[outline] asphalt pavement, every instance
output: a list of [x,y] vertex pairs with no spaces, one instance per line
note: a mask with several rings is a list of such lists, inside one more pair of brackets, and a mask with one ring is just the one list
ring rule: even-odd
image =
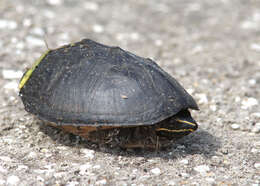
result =
[[[152,185],[243,185],[260,186],[260,1],[256,0],[164,0],[158,1],[132,0],[126,1],[112,0],[108,1],[102,0],[92,1],[74,0],[0,0],[0,148],[0,185],[110,185],[129,185],[133,186]],[[145,150],[123,150],[119,148],[108,148],[91,143],[84,139],[46,125],[41,121],[26,112],[19,96],[18,83],[23,74],[48,48],[53,49],[69,43],[81,40],[87,38],[109,45],[117,46],[143,57],[152,58],[166,71],[179,81],[198,103],[200,111],[192,111],[193,118],[199,123],[199,129],[192,134],[174,143],[167,149],[157,152]]]

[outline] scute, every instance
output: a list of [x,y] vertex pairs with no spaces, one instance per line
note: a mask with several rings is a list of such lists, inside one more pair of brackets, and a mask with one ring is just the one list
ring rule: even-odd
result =
[[164,71],[152,60],[139,57],[118,47],[110,47],[95,42],[91,40],[86,39],[72,45],[68,45],[58,49],[49,51],[32,73],[30,77],[20,91],[25,108],[29,112],[34,114],[44,120],[66,124],[98,126],[127,126],[150,125],[163,120],[171,116],[184,109],[198,109],[198,107],[193,99],[176,80]]

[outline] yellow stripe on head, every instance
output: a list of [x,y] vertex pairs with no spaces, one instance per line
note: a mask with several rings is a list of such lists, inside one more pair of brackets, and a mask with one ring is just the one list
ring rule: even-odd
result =
[[20,89],[23,87],[30,77],[32,73],[39,64],[43,59],[50,51],[51,50],[47,50],[34,64],[25,74],[21,80],[20,79],[19,88]]
[[197,125],[191,122],[189,122],[185,120],[176,119],[176,121],[190,125],[195,126]]
[[181,129],[175,130],[164,128],[157,128],[156,131],[162,131],[174,133],[183,132],[194,132],[194,130],[192,129]]

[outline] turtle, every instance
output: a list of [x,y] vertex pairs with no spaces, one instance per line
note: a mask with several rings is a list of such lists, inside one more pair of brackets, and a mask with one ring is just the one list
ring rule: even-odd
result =
[[198,127],[198,125],[191,115],[189,109],[199,110],[198,105],[189,93],[183,88],[179,82],[165,71],[155,62],[151,59],[141,57],[115,46],[108,46],[89,39],[83,39],[83,40],[60,47],[56,49],[48,49],[35,63],[30,69],[25,72],[19,83],[19,95],[26,111],[34,115],[45,123],[52,126],[59,128],[87,139],[95,143],[105,144],[127,148],[156,148],[170,145],[174,141],[195,131]]

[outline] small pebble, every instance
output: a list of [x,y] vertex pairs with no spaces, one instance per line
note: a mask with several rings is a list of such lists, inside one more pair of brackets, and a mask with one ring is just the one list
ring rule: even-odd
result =
[[0,185],[6,185],[5,182],[6,184],[5,180],[1,180],[0,178]]
[[13,30],[17,28],[17,23],[15,21],[9,20],[0,19],[0,29],[6,30],[5,29]]
[[98,4],[94,2],[85,2],[84,5],[83,5],[86,10],[95,11],[97,11],[99,8]]
[[63,0],[47,0],[47,2],[49,5],[58,6],[56,5],[61,5],[63,2]]
[[79,168],[80,171],[79,174],[84,175],[88,169],[90,169],[92,166],[89,164],[83,164],[85,165],[81,165]]
[[255,162],[254,166],[256,169],[260,169],[260,162],[256,163]]
[[31,31],[31,33],[39,36],[43,36],[45,33],[43,29],[39,27],[34,27]]
[[93,159],[95,155],[94,156],[95,151],[94,150],[84,149],[80,151],[82,152],[81,153],[85,154],[84,155],[84,157],[91,159]]
[[[51,19],[55,18],[56,15],[54,14],[56,13],[50,10],[45,10],[43,13],[44,17],[49,18],[47,19]],[[48,27],[48,33],[50,33],[55,32],[51,29],[54,27],[50,27],[49,29]]]
[[219,157],[217,156],[212,156],[212,161],[216,163],[220,163],[221,161]]
[[[15,97],[13,96],[11,96],[7,99],[10,101],[14,101],[15,99]],[[20,128],[20,127],[19,126],[19,128]]]
[[180,149],[184,149],[187,148],[183,145],[178,145],[177,148]]
[[100,165],[97,165],[93,166],[93,169],[100,169],[102,167]]
[[10,69],[3,69],[2,71],[2,75],[4,79],[19,79],[23,76],[23,72],[22,71],[18,71]]
[[125,34],[121,33],[117,33],[116,38],[117,40],[122,41],[125,39]]
[[181,173],[181,176],[185,178],[189,178],[191,176],[187,173]]
[[255,133],[260,133],[260,123],[256,123],[252,129],[250,130]]
[[260,44],[259,44],[254,43],[250,45],[251,50],[253,50],[257,52],[260,52]]
[[206,178],[205,180],[210,183],[214,183],[215,181],[215,179],[213,178]]
[[171,180],[171,181],[168,182],[168,185],[173,186],[177,184],[175,182]]
[[137,169],[133,169],[132,172],[132,174],[135,174],[139,171]]
[[39,151],[43,153],[48,153],[50,151],[48,149],[44,148]]
[[47,172],[47,170],[37,169],[33,170],[33,172],[35,172],[37,174],[43,174]]
[[98,181],[97,180],[96,185],[105,185],[107,183],[106,179],[103,179]]
[[155,168],[151,170],[151,174],[152,173],[156,175],[159,175],[161,172],[162,171],[158,168]]
[[30,45],[35,47],[40,46],[45,46],[45,44],[44,40],[31,36],[27,36],[26,38],[26,42]]
[[74,186],[79,185],[79,182],[73,181],[71,182],[69,182],[65,185],[68,186]]
[[12,160],[10,157],[6,156],[0,156],[0,160],[7,162],[11,162]]
[[187,160],[187,159],[184,159],[179,162],[186,165],[190,162]]
[[201,45],[197,45],[199,46],[195,46],[191,51],[191,54],[195,55],[196,54],[200,53],[204,50],[202,46]]
[[139,33],[135,32],[134,32],[130,34],[130,38],[133,40],[135,40],[135,41],[140,39],[140,37]]
[[56,164],[47,164],[49,165],[45,165],[44,168],[47,169],[51,169],[56,166],[54,165]]
[[221,153],[224,154],[228,154],[229,153],[228,148],[224,147],[221,149]]
[[256,80],[254,79],[250,79],[248,82],[249,84],[253,86],[254,85],[256,84]]
[[118,176],[120,173],[118,172],[114,172],[114,175]]
[[8,172],[7,169],[3,168],[5,167],[0,166],[0,172],[3,173],[7,173]]
[[12,43],[15,44],[19,41],[18,40],[16,37],[12,37],[11,40]]
[[241,98],[238,96],[235,97],[235,102],[237,102],[237,103],[241,101]]
[[104,27],[102,25],[96,24],[94,26],[93,24],[93,28],[92,26],[94,32],[98,33],[102,33],[104,31]]
[[251,151],[252,153],[256,153],[260,152],[258,149],[254,148],[252,148]]
[[203,94],[195,94],[195,96],[199,99],[198,102],[200,104],[204,104],[202,103],[207,104],[208,102],[208,100],[207,95],[202,93]]
[[14,175],[10,176],[7,178],[7,185],[18,185],[18,184],[20,181],[19,177],[18,177]]
[[155,45],[159,47],[162,46],[163,43],[162,40],[158,39],[155,40]]
[[194,169],[197,173],[198,172],[202,174],[205,174],[211,169],[206,165],[202,165],[194,167]]
[[152,177],[148,175],[142,175],[144,176],[140,176],[139,179],[142,180],[146,180]]
[[189,88],[185,90],[187,91],[187,92],[192,95],[194,91],[194,89],[190,88]]
[[248,109],[258,104],[258,100],[252,97],[250,97],[248,98],[244,100],[243,100],[241,104],[242,104],[241,108],[246,110],[247,109]]
[[28,170],[28,166],[24,165],[19,165],[17,169],[19,171],[24,170]]
[[255,142],[255,146],[260,147],[260,141],[256,141],[258,142]]
[[177,65],[178,64],[180,64],[184,61],[180,58],[174,58],[173,63]]
[[129,98],[125,95],[121,95],[121,98],[123,99],[127,99]]
[[[69,149],[65,146],[59,146],[56,148],[63,151],[67,151]],[[84,148],[84,150],[85,150],[85,149]],[[81,150],[81,152],[82,152],[82,151]]]
[[4,89],[18,91],[18,83],[16,81],[12,81],[10,82],[9,82],[4,85]]
[[67,42],[69,41],[70,37],[68,33],[60,33],[59,35],[59,39],[60,39]]
[[32,20],[28,18],[25,18],[23,21],[23,25],[24,27],[28,27],[32,25]]
[[199,3],[190,3],[189,5],[188,3],[187,9],[186,7],[185,11],[190,12],[197,11],[201,10],[202,7],[201,6]]
[[218,122],[222,122],[222,118],[216,118],[217,123]]
[[236,124],[232,124],[231,127],[232,129],[236,130],[240,128],[240,125]]
[[252,112],[251,117],[255,118],[259,118],[260,120],[260,112],[256,112],[258,113],[253,113]]
[[217,106],[215,105],[210,105],[210,109],[214,112],[217,110]]
[[41,182],[44,182],[44,179],[42,177],[38,176],[37,175],[36,179]]
[[241,28],[246,29],[258,29],[258,26],[260,26],[256,23],[252,21],[248,21],[250,20],[242,22],[241,27]]
[[66,172],[57,172],[56,174],[55,172],[53,176],[57,179],[58,178],[62,178],[66,176]]
[[31,152],[28,154],[28,158],[29,158],[33,159],[37,157],[37,153],[35,152]]
[[230,161],[226,159],[224,159],[223,162],[223,164],[228,165],[230,165]]
[[25,45],[25,43],[23,42],[19,42],[16,44],[16,48],[21,50],[24,49]]
[[203,79],[200,81],[204,84],[208,84],[209,82],[209,80],[207,79]]

